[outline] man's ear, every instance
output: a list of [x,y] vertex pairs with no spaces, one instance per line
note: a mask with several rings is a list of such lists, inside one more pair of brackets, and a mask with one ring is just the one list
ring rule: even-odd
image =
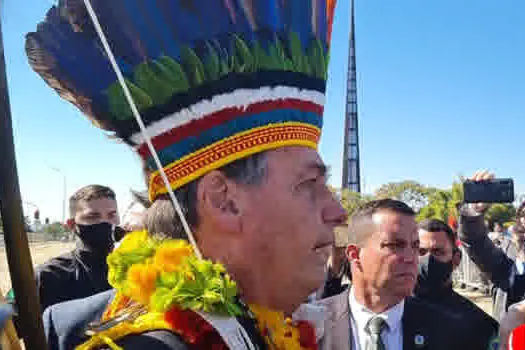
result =
[[200,180],[197,192],[198,207],[203,217],[209,218],[217,228],[229,232],[234,232],[240,228],[240,210],[238,194],[238,185],[226,177],[222,172],[216,170],[207,174]]
[[361,264],[359,255],[360,251],[360,249],[357,245],[351,244],[347,246],[346,251],[346,256],[348,261],[351,265],[355,265],[360,268]]
[[76,223],[74,218],[70,218],[66,221],[66,225],[69,230],[73,231],[75,228]]
[[457,248],[453,250],[452,263],[454,269],[460,265],[462,257],[462,253],[460,249],[458,248]]

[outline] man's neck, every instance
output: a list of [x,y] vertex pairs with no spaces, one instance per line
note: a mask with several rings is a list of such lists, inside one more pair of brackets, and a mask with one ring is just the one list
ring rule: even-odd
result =
[[390,309],[399,303],[402,302],[403,298],[388,296],[381,295],[381,294],[371,290],[365,290],[365,288],[356,287],[354,286],[351,291],[356,301],[360,304],[365,307],[372,312],[377,314],[382,313]]
[[273,292],[268,293],[267,283],[258,283],[264,281],[257,281],[253,278],[246,279],[240,278],[237,281],[243,302],[254,305],[262,306],[275,311],[282,311],[287,316],[291,316],[294,311],[299,307],[300,303],[296,304],[290,302],[282,297],[286,295],[285,293],[278,295]]
[[286,293],[275,293],[275,286],[269,280],[270,275],[267,271],[263,271],[241,264],[232,264],[226,255],[221,256],[216,250],[213,254],[205,254],[206,258],[216,262],[222,263],[225,267],[232,279],[236,282],[241,299],[245,303],[265,307],[271,310],[284,312],[289,317],[302,302],[295,304],[286,299],[293,299]]
[[415,289],[414,290],[414,295],[418,296],[419,297],[439,297],[443,296],[448,295],[449,292],[453,290],[452,285],[452,281],[446,281],[441,287],[437,288],[423,288],[419,285],[416,285]]

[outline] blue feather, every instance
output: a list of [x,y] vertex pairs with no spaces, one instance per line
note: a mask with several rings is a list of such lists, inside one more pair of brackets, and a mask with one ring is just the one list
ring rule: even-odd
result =
[[224,6],[228,9],[229,17],[233,24],[234,28],[234,32],[252,36],[253,31],[252,30],[249,22],[247,17],[245,16],[244,11],[240,3],[241,0],[224,0]]
[[[104,1],[92,0],[91,3],[95,11],[109,43],[119,62],[126,62],[126,64],[134,66],[143,62],[146,58],[146,50],[145,46],[140,39],[136,30],[128,17],[122,9],[121,0]],[[85,36],[93,41],[98,42],[98,36],[84,6],[78,4],[78,0],[66,0],[69,20],[75,23],[80,21],[81,28],[80,29]],[[114,20],[118,17],[118,21]]]
[[[309,45],[311,39],[317,37],[325,46],[329,31],[327,15],[328,0],[91,0],[120,68],[132,82],[138,66],[143,63],[153,61],[165,54],[184,66],[181,60],[182,52],[198,53],[198,57],[192,56],[188,63],[191,69],[198,67],[198,72],[181,72],[189,76],[196,75],[196,81],[213,81],[232,70],[241,72],[245,63],[247,71],[257,68],[257,60],[272,69],[288,69],[293,62],[298,72],[308,71],[308,66],[302,60],[301,44],[303,52]],[[58,8],[50,10],[46,19],[30,37],[28,51],[34,68],[53,86],[64,96],[74,101],[90,115],[102,111],[101,119],[105,118],[104,107],[108,104],[105,92],[117,79],[110,65],[82,0],[61,0]],[[260,47],[267,51],[268,58],[261,52]],[[75,94],[81,95],[80,102],[75,99]],[[149,76],[142,76],[146,83]],[[173,64],[176,72],[179,65]],[[155,93],[155,88],[146,91]],[[153,73],[152,82],[156,78]]]
[[287,26],[287,30],[296,32],[304,48],[307,46],[312,36],[312,0],[286,0],[284,12],[285,12]]
[[313,14],[313,19],[315,22],[315,28],[314,33],[317,38],[318,39],[323,41],[326,40],[327,32],[327,18],[326,14],[327,10],[326,4],[326,0],[312,0],[317,5],[312,8]]
[[197,15],[185,9],[181,8],[179,0],[156,0],[160,10],[164,15],[166,23],[169,23],[169,29],[172,33],[173,36],[181,46],[187,45],[203,37],[204,35],[199,24]]
[[[58,17],[56,12],[50,11],[46,22],[42,23],[37,37],[39,43],[47,54],[54,57],[55,61],[60,63],[60,70],[67,79],[74,83],[75,87],[87,96],[93,96],[97,94],[111,83],[115,79],[115,75],[110,66],[108,61],[96,48],[86,41],[77,33],[73,32],[68,23]],[[87,61],[92,69],[79,69],[79,58]],[[93,70],[97,72],[96,77],[92,74]]]
[[255,16],[255,12],[256,10],[254,6],[254,1],[256,0],[238,0],[238,5],[244,16],[244,17],[249,24],[252,31],[256,31],[258,29],[257,26],[257,22]]
[[200,39],[209,39],[222,33],[229,33],[234,31],[234,26],[231,20],[229,11],[223,0],[192,0],[198,10],[200,22],[200,25],[203,27],[204,37]]
[[[115,13],[119,16],[112,19],[114,23],[118,24],[120,18],[124,13],[128,15],[135,27],[138,33],[138,37],[145,46],[147,51],[147,57],[154,58],[159,57],[162,53],[161,45],[158,38],[155,34],[153,30],[144,19],[144,16],[138,3],[142,0],[122,0],[122,7],[114,8],[119,11]],[[143,0],[147,2],[152,0]],[[106,0],[98,0],[101,1],[108,1]],[[122,14],[119,13],[123,10]]]
[[[148,26],[152,28],[152,30],[156,35],[160,45],[162,53],[172,57],[178,58],[180,54],[180,49],[176,43],[175,38],[169,27],[173,24],[165,20],[165,17],[155,0],[138,0],[143,17]],[[149,58],[158,58],[157,56]]]
[[146,60],[150,51],[149,44],[141,36],[138,28],[135,24],[132,19],[123,8],[122,2],[127,0],[115,0],[109,1],[91,0],[95,3],[97,14],[108,40],[115,55],[130,65],[136,66]]
[[284,25],[282,17],[282,8],[279,3],[279,0],[271,0],[263,1],[259,0],[254,4],[255,8],[254,10],[255,14],[256,21],[259,29],[267,29],[275,32],[279,32],[284,29]]

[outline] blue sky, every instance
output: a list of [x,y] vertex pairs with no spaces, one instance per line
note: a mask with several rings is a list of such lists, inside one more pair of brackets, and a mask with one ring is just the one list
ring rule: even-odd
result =
[[[519,0],[496,1],[492,0],[401,0],[395,1],[373,0],[356,0],[356,21],[359,109],[361,135],[362,176],[368,193],[384,182],[413,179],[429,185],[448,186],[458,174],[469,174],[479,168],[487,168],[497,172],[501,177],[514,177],[519,192],[525,192],[525,166],[521,156],[523,148],[520,142],[525,126],[525,27],[522,23],[525,3]],[[4,0],[2,16],[19,176],[24,200],[39,206],[43,216],[59,220],[62,215],[62,177],[52,167],[60,168],[67,176],[68,196],[78,187],[92,183],[107,184],[116,190],[121,208],[129,203],[129,188],[144,189],[138,159],[126,146],[109,140],[73,107],[63,101],[29,69],[24,52],[24,34],[34,29],[51,4],[52,0]],[[324,131],[320,151],[325,160],[332,168],[332,185],[340,186],[345,95],[348,30],[348,0],[339,0],[334,32]]]

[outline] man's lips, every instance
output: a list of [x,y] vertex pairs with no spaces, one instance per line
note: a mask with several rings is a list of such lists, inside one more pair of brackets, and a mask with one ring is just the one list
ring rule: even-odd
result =
[[334,242],[334,241],[331,240],[331,241],[320,242],[314,246],[314,250],[316,250],[320,248],[330,247],[331,248]]
[[408,278],[415,279],[417,275],[416,273],[408,272],[404,272],[396,274],[396,277],[403,278]]
[[322,255],[324,259],[328,259],[332,252],[332,248],[333,242],[324,242],[326,243],[321,243],[316,245],[313,250],[317,254]]

